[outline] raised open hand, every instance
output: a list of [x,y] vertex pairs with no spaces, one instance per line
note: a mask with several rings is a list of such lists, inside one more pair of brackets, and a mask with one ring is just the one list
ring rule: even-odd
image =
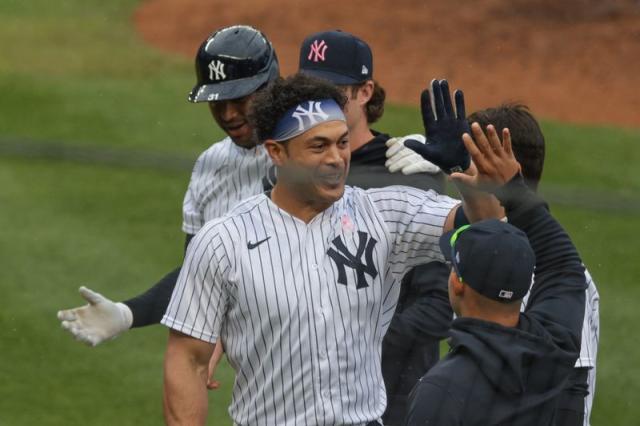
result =
[[456,108],[454,110],[449,90],[449,86],[447,80],[432,80],[431,85],[431,92],[427,89],[422,92],[421,99],[421,109],[426,138],[426,145],[413,141],[408,141],[404,144],[415,151],[427,160],[441,168],[445,173],[460,172],[467,170],[470,164],[469,154],[462,141],[462,134],[470,132],[466,117],[463,91],[456,90],[454,94]]
[[452,173],[451,178],[459,183],[482,190],[491,192],[508,182],[520,171],[520,165],[516,159],[512,150],[510,132],[506,128],[502,130],[502,144],[493,125],[487,126],[486,136],[478,122],[471,125],[471,134],[467,133],[463,134],[463,142],[477,169],[477,173],[473,175],[458,173]]

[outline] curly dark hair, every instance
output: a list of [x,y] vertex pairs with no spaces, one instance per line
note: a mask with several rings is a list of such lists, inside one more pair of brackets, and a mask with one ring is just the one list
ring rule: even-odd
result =
[[515,103],[506,103],[494,108],[489,108],[472,113],[467,119],[469,123],[478,122],[486,133],[487,124],[494,124],[501,140],[501,129],[509,128],[511,134],[512,146],[515,156],[522,168],[522,173],[528,186],[535,191],[541,178],[545,159],[545,139],[539,124],[526,105]]
[[285,112],[302,102],[311,100],[332,99],[343,109],[346,103],[346,97],[338,87],[326,81],[303,74],[298,73],[286,78],[279,78],[271,82],[266,89],[255,94],[249,115],[249,120],[254,129],[257,139],[260,144],[271,136],[278,120],[282,117]]

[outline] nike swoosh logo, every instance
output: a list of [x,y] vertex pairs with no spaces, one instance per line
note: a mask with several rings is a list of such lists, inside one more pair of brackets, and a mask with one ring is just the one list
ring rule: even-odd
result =
[[270,239],[270,236],[266,238],[255,243],[248,242],[247,246],[249,250],[251,250],[255,248],[269,239]]

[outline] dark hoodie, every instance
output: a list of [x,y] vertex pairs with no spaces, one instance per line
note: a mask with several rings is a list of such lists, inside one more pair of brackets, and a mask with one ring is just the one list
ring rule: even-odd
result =
[[577,252],[567,234],[550,214],[542,201],[524,185],[521,177],[517,177],[502,188],[497,195],[506,210],[509,222],[526,233],[536,256],[536,271],[529,304],[516,327],[505,327],[498,324],[471,318],[458,318],[452,324],[449,354],[424,376],[412,391],[406,425],[519,425],[555,425],[554,413],[558,395],[563,389],[579,354],[581,332],[584,310],[584,292],[586,285],[583,268]]

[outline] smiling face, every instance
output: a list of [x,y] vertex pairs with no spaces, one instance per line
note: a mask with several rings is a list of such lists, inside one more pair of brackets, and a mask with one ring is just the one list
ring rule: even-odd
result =
[[265,145],[274,163],[278,168],[278,184],[286,186],[298,197],[307,204],[327,206],[340,199],[344,192],[345,181],[349,171],[350,149],[347,126],[344,121],[329,121],[318,125],[286,142],[276,142],[272,140],[266,140]]
[[230,100],[209,102],[209,108],[213,117],[222,130],[232,139],[234,143],[245,148],[253,148],[256,144],[252,128],[250,125],[247,118],[253,94],[241,98]]

